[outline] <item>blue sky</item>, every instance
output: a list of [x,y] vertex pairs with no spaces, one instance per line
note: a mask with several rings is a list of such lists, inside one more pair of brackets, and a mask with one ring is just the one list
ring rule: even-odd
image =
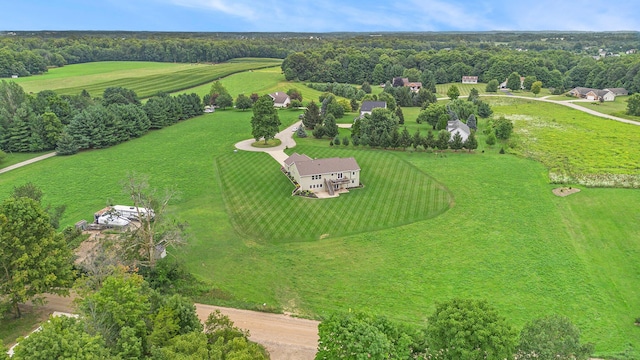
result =
[[585,1],[581,0],[406,0],[401,1],[363,0],[291,0],[287,1],[263,0],[3,0],[0,30],[121,30],[144,31],[276,32],[393,31],[478,31],[501,30],[567,30],[590,31],[640,30],[640,0]]

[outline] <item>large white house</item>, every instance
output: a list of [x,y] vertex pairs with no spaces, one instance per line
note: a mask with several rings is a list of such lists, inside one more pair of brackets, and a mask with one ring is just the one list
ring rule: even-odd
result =
[[336,191],[360,186],[360,168],[356,161],[353,157],[347,158],[336,158],[312,159],[306,155],[302,154],[294,153],[284,161],[284,168],[288,175],[292,177],[298,184],[301,190],[307,190],[315,193],[326,192],[333,196]]

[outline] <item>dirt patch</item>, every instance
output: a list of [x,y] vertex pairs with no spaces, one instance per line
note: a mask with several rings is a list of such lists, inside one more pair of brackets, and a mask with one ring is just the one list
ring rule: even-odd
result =
[[557,196],[564,197],[581,191],[581,190],[577,188],[567,187],[563,187],[559,188],[556,188],[552,190],[553,194]]

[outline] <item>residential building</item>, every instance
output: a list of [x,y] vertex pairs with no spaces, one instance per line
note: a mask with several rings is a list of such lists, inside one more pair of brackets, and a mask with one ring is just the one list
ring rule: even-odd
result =
[[471,134],[471,130],[470,129],[466,124],[459,120],[456,120],[452,121],[448,121],[447,128],[446,130],[451,134],[451,138],[452,140],[455,133],[459,133],[462,139],[462,141],[466,141],[470,134]]
[[308,190],[315,193],[326,192],[330,195],[334,195],[338,191],[360,186],[360,168],[354,157],[346,158],[336,158],[312,159],[306,155],[294,153],[290,157],[286,159],[284,168],[288,175],[292,177],[302,191]]
[[386,102],[382,101],[363,101],[360,108],[360,118],[361,118],[366,114],[371,114],[373,110],[373,109],[378,108],[386,109],[388,107],[387,106]]
[[286,93],[280,92],[275,92],[268,95],[272,98],[274,102],[274,106],[280,108],[286,107],[291,103],[290,98]]
[[478,82],[478,76],[462,76],[462,83],[465,84],[477,84]]

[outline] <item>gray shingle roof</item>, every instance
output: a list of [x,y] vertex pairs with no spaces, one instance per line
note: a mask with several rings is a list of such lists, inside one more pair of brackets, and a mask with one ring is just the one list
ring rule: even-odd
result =
[[386,102],[382,101],[364,101],[361,106],[360,112],[370,112],[375,108],[386,108],[387,106]]
[[447,132],[451,132],[456,129],[460,129],[464,131],[468,134],[472,133],[471,132],[470,129],[466,124],[459,120],[454,120],[456,121],[449,121],[447,125]]
[[286,93],[282,92],[275,92],[268,95],[273,99],[275,104],[284,104],[289,97]]
[[303,161],[311,161],[312,159],[306,155],[304,154],[293,153],[292,155],[287,158],[284,162],[287,166],[288,166],[294,163],[294,162]]
[[295,165],[300,176],[308,176],[322,174],[335,173],[339,172],[360,170],[360,168],[356,161],[353,157],[347,158],[339,158],[329,158],[306,161],[296,161]]

